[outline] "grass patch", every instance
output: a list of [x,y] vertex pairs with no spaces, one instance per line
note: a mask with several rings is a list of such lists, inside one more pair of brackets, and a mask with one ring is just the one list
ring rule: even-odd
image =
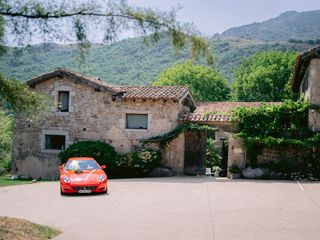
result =
[[6,217],[1,217],[0,215],[0,240],[27,240],[25,239],[40,240],[51,239],[55,237],[61,233],[60,231],[43,225],[37,224],[31,222],[26,220]]
[[8,176],[0,176],[0,187],[11,186],[15,185],[19,185],[23,184],[32,183],[32,180],[24,179],[10,179],[10,177]]

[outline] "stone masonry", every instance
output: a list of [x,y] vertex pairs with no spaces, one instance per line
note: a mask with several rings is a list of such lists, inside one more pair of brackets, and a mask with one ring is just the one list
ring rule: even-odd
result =
[[[53,104],[52,111],[44,120],[34,123],[18,117],[15,122],[15,131],[13,157],[13,174],[45,179],[57,179],[59,172],[58,167],[60,163],[58,157],[59,150],[45,149],[44,138],[46,134],[61,134],[66,136],[66,148],[73,143],[82,140],[101,140],[114,146],[117,152],[122,153],[126,153],[132,151],[141,147],[139,139],[147,138],[168,132],[177,126],[177,115],[188,108],[181,103],[173,100],[129,99],[114,98],[111,93],[104,91],[96,91],[96,89],[68,78],[55,77],[39,83],[34,86],[35,90],[47,94],[52,97]],[[178,172],[183,171],[183,137],[179,137],[165,150],[163,164],[171,168]],[[148,114],[148,129],[126,129],[126,113],[139,114]],[[57,97],[58,91],[69,91],[70,95],[69,106],[69,112],[61,112],[57,111]]]

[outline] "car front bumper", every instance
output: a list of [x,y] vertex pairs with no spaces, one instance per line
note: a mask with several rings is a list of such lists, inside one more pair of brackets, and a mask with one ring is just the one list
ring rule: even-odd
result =
[[63,183],[60,182],[60,184],[61,192],[66,194],[70,193],[103,193],[107,191],[107,186],[108,188],[107,182],[102,182],[98,184],[81,184]]

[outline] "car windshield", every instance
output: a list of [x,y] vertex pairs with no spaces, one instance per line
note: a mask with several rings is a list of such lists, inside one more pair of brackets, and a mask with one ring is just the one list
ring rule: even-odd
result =
[[95,170],[99,169],[99,165],[93,160],[69,160],[65,166],[65,169],[68,170]]

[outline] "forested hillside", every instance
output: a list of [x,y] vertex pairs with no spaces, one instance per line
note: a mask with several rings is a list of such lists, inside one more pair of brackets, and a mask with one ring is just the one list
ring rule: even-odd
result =
[[316,11],[296,12],[294,11],[286,12],[275,18],[270,19],[259,23],[254,23],[238,27],[231,28],[224,32],[220,35],[214,35],[215,38],[219,37],[224,39],[229,38],[240,38],[253,39],[267,41],[286,41],[290,39],[299,40],[320,40],[320,10],[314,10]]
[[[59,67],[66,67],[89,76],[95,76],[114,84],[131,85],[148,84],[154,80],[162,71],[177,62],[189,59],[189,51],[182,51],[176,55],[168,39],[162,39],[159,43],[154,46],[146,46],[140,38],[136,38],[122,41],[110,46],[102,45],[94,45],[89,49],[84,62],[79,61],[79,51],[76,45],[66,45],[46,44],[31,46],[24,48],[8,48],[6,54],[0,56],[0,72],[5,74],[10,77],[16,78],[20,80],[26,80]],[[313,46],[305,43],[277,43],[257,41],[241,39],[234,39],[232,40],[212,40],[213,49],[216,63],[214,67],[231,82],[233,81],[233,70],[241,63],[243,59],[263,50],[279,50],[284,51],[288,50],[301,51]],[[205,61],[200,61],[204,65]]]
[[[175,53],[168,38],[163,37],[155,46],[147,46],[141,38],[123,40],[112,45],[93,45],[88,49],[84,61],[79,60],[80,53],[76,45],[66,45],[46,44],[31,46],[24,48],[8,48],[7,53],[0,56],[0,72],[20,80],[26,80],[59,67],[66,67],[85,75],[98,77],[113,84],[132,85],[150,84],[163,70],[169,68],[175,63],[184,61],[190,58],[188,50],[182,50],[179,54]],[[320,10],[305,12],[286,12],[275,18],[259,23],[255,23],[227,30],[221,36],[216,35],[211,39],[213,52],[215,57],[215,63],[213,67],[232,83],[234,79],[234,69],[242,63],[243,59],[261,51],[272,50],[278,50],[282,51],[291,50],[299,52],[312,47],[316,44],[320,44]],[[196,63],[205,64],[205,60],[200,60]]]

